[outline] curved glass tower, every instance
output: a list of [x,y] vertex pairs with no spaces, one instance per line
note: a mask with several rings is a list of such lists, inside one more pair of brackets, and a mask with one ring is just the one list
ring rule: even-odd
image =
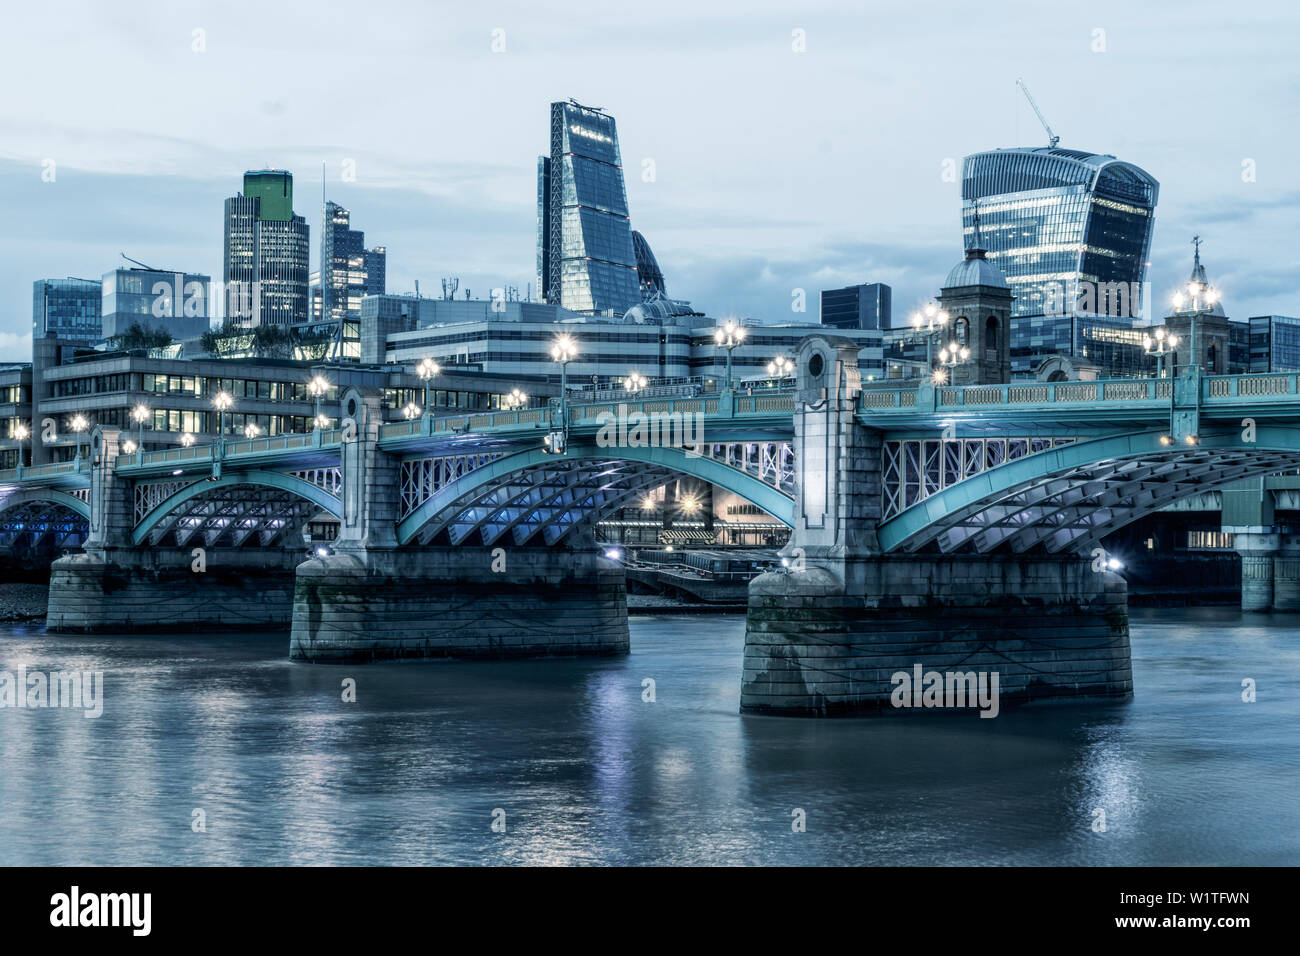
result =
[[538,157],[538,286],[542,300],[578,312],[614,311],[621,314],[641,300],[615,118],[600,110],[572,102],[551,104],[550,156]]
[[1145,276],[1160,184],[1143,169],[1110,156],[1062,148],[1040,147],[993,150],[965,157],[962,177],[963,231],[969,245],[977,207],[980,230],[989,258],[1002,270],[1014,294],[1013,316],[1090,312],[1139,315],[1138,293]]

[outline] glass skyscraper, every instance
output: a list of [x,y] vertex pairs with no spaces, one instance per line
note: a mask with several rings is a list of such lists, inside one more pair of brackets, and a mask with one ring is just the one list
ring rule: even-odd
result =
[[615,118],[598,109],[586,107],[571,101],[551,103],[550,155],[538,158],[538,229],[537,262],[539,298],[575,312],[624,312],[641,300]]
[[820,320],[822,325],[843,329],[887,329],[891,328],[892,290],[889,285],[881,283],[869,283],[831,290],[823,290],[820,295]]
[[249,327],[262,324],[287,325],[307,322],[309,315],[309,230],[304,218],[293,214],[292,174],[281,169],[245,172],[243,193],[225,201],[224,273],[227,317]]
[[102,290],[100,281],[73,278],[36,280],[33,284],[33,334],[38,339],[51,332],[64,340],[89,344],[99,341],[102,337]]
[[386,250],[383,246],[368,250],[364,248],[364,232],[350,228],[350,211],[333,202],[326,202],[324,206],[320,272],[321,311],[323,316],[332,321],[349,319],[360,320],[360,301],[366,295],[383,295],[386,290]]
[[1032,315],[1069,315],[1079,311],[1113,316],[1140,316],[1138,300],[1145,275],[1160,184],[1143,169],[1110,156],[1054,147],[996,149],[965,157],[962,176],[963,230],[969,246],[978,208],[979,228],[988,257],[1002,270],[1015,296],[1012,317]]

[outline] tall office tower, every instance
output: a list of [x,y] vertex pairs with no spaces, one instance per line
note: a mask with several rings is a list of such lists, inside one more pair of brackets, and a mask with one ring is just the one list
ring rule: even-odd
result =
[[550,155],[538,158],[538,287],[541,300],[578,312],[624,312],[641,300],[615,121],[608,113],[570,101],[551,103]]
[[102,337],[102,287],[100,282],[93,280],[68,278],[36,280],[33,284],[33,336],[39,339],[52,332],[59,338],[71,342],[89,344],[99,341]]
[[844,329],[891,329],[892,290],[889,285],[881,283],[858,284],[841,289],[821,291],[820,300],[820,320],[822,325]]
[[1141,314],[1134,302],[1145,276],[1160,184],[1143,169],[1110,156],[1054,147],[998,149],[965,157],[962,176],[963,234],[969,240],[977,207],[988,258],[1002,270],[1014,294],[1013,316],[1083,312],[1118,315],[1122,296],[1130,318]]
[[308,275],[309,271],[309,229],[303,217],[293,214],[292,174],[281,169],[245,172],[242,194],[225,200],[224,280],[226,285],[226,316],[248,327],[264,324],[285,325],[305,322],[309,317]]
[[386,293],[386,251],[383,246],[368,251],[364,246],[364,232],[350,228],[350,211],[333,202],[325,202],[321,248],[320,281],[322,315],[331,320],[360,319],[360,299],[366,295]]

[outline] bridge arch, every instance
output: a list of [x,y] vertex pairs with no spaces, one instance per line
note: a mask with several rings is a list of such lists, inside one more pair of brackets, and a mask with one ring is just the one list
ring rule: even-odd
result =
[[1244,441],[1241,429],[1219,429],[1200,435],[1195,445],[1166,444],[1168,431],[1152,430],[1076,442],[1016,459],[956,483],[912,505],[878,526],[878,539],[884,551],[914,551],[936,543],[945,552],[964,550],[987,552],[1005,545],[1018,552],[1041,549],[1050,553],[1088,550],[1107,534],[1183,498],[1220,488],[1239,480],[1300,467],[1300,426],[1258,425],[1252,442]]
[[556,544],[578,525],[589,525],[652,487],[679,476],[693,477],[733,492],[789,526],[793,526],[793,499],[776,487],[710,457],[690,455],[677,447],[599,447],[593,442],[571,442],[567,455],[557,455],[535,448],[494,459],[449,482],[399,521],[397,533],[398,544],[427,541],[444,532],[452,543],[461,543],[477,532],[486,547],[511,533],[515,544],[523,544],[540,531],[547,545]]
[[52,488],[20,488],[0,499],[0,548],[11,549],[26,537],[34,549],[41,545],[48,536],[55,547],[77,547],[83,543],[88,533],[90,511],[88,503],[77,496]]
[[140,518],[132,532],[133,543],[158,545],[169,533],[174,535],[178,546],[183,546],[196,536],[202,536],[207,547],[213,546],[226,536],[232,545],[239,546],[256,533],[264,546],[284,537],[286,532],[299,528],[308,517],[322,510],[338,518],[341,512],[339,498],[317,485],[292,475],[262,469],[224,475],[217,479],[201,479],[186,484],[166,496]]

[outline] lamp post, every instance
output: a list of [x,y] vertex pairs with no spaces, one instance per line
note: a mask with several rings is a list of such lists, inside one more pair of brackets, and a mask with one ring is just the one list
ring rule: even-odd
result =
[[245,437],[250,440],[257,438],[261,432],[261,427],[254,422],[249,422],[245,425],[244,432]]
[[783,378],[793,374],[794,366],[794,362],[784,356],[777,356],[767,365],[767,369],[769,376],[777,378]]
[[1164,378],[1163,364],[1165,355],[1173,353],[1180,341],[1180,337],[1168,333],[1166,327],[1161,327],[1155,330],[1154,337],[1144,336],[1143,341],[1144,348],[1147,354],[1154,355],[1157,359],[1157,378]]
[[634,395],[645,389],[648,384],[648,380],[637,371],[633,370],[624,378],[624,388],[630,395]]
[[962,346],[955,342],[950,342],[947,346],[943,347],[938,354],[940,368],[936,368],[933,374],[933,380],[936,385],[945,385],[950,379],[951,375],[948,369],[952,369],[968,360],[970,356],[970,351],[968,347]]
[[21,476],[23,468],[23,442],[29,437],[30,432],[27,426],[21,423],[16,423],[11,431],[14,437],[18,442],[18,471]]
[[321,412],[321,400],[331,385],[322,375],[316,375],[309,382],[307,386],[309,392],[314,398],[314,408],[313,427],[318,430],[323,427],[320,423],[323,419],[327,421]]
[[1194,279],[1187,283],[1186,292],[1175,293],[1172,301],[1177,313],[1182,314],[1184,304],[1191,305],[1186,313],[1190,318],[1190,361],[1183,366],[1199,368],[1201,363],[1197,340],[1197,327],[1202,316],[1210,313],[1219,296],[1218,291],[1205,282]]
[[138,429],[138,433],[137,444],[142,450],[143,446],[143,434],[144,422],[151,417],[151,411],[148,406],[142,403],[134,406],[131,412],[131,418],[137,423]]
[[233,398],[230,393],[222,390],[212,397],[212,404],[219,412],[218,443],[219,451],[224,451],[225,436],[226,432],[225,421],[226,412],[233,404]]
[[577,357],[577,342],[570,334],[560,334],[555,340],[552,346],[551,353],[552,359],[561,365],[561,389],[560,404],[562,424],[567,428],[567,364]]
[[194,434],[189,432],[184,432],[180,438],[180,443],[183,447],[188,448],[192,447],[196,443],[196,438]]
[[910,321],[917,335],[924,337],[927,349],[926,367],[928,372],[933,365],[933,344],[935,337],[943,332],[947,325],[950,317],[946,311],[939,309],[936,304],[930,303],[920,311],[915,313],[911,316]]
[[426,357],[417,364],[417,373],[423,382],[423,398],[425,415],[428,415],[431,407],[430,398],[430,382],[432,378],[440,373],[441,369],[438,363],[430,358]]
[[512,410],[521,408],[526,406],[528,401],[528,397],[526,393],[515,387],[508,395],[504,396],[503,404],[507,410]]
[[413,402],[409,402],[402,408],[402,412],[405,418],[410,421],[420,416],[421,412],[420,406]]
[[121,444],[121,451],[127,455],[134,455],[139,446],[137,444],[133,439],[128,438]]
[[79,467],[81,456],[81,436],[89,428],[89,421],[83,414],[77,413],[70,421],[69,426],[76,436],[76,450],[74,459],[74,463]]
[[733,352],[735,348],[742,344],[747,334],[745,327],[733,319],[728,319],[725,323],[715,329],[714,336],[716,345],[726,349],[727,353],[726,374],[726,391],[732,391],[732,380]]

